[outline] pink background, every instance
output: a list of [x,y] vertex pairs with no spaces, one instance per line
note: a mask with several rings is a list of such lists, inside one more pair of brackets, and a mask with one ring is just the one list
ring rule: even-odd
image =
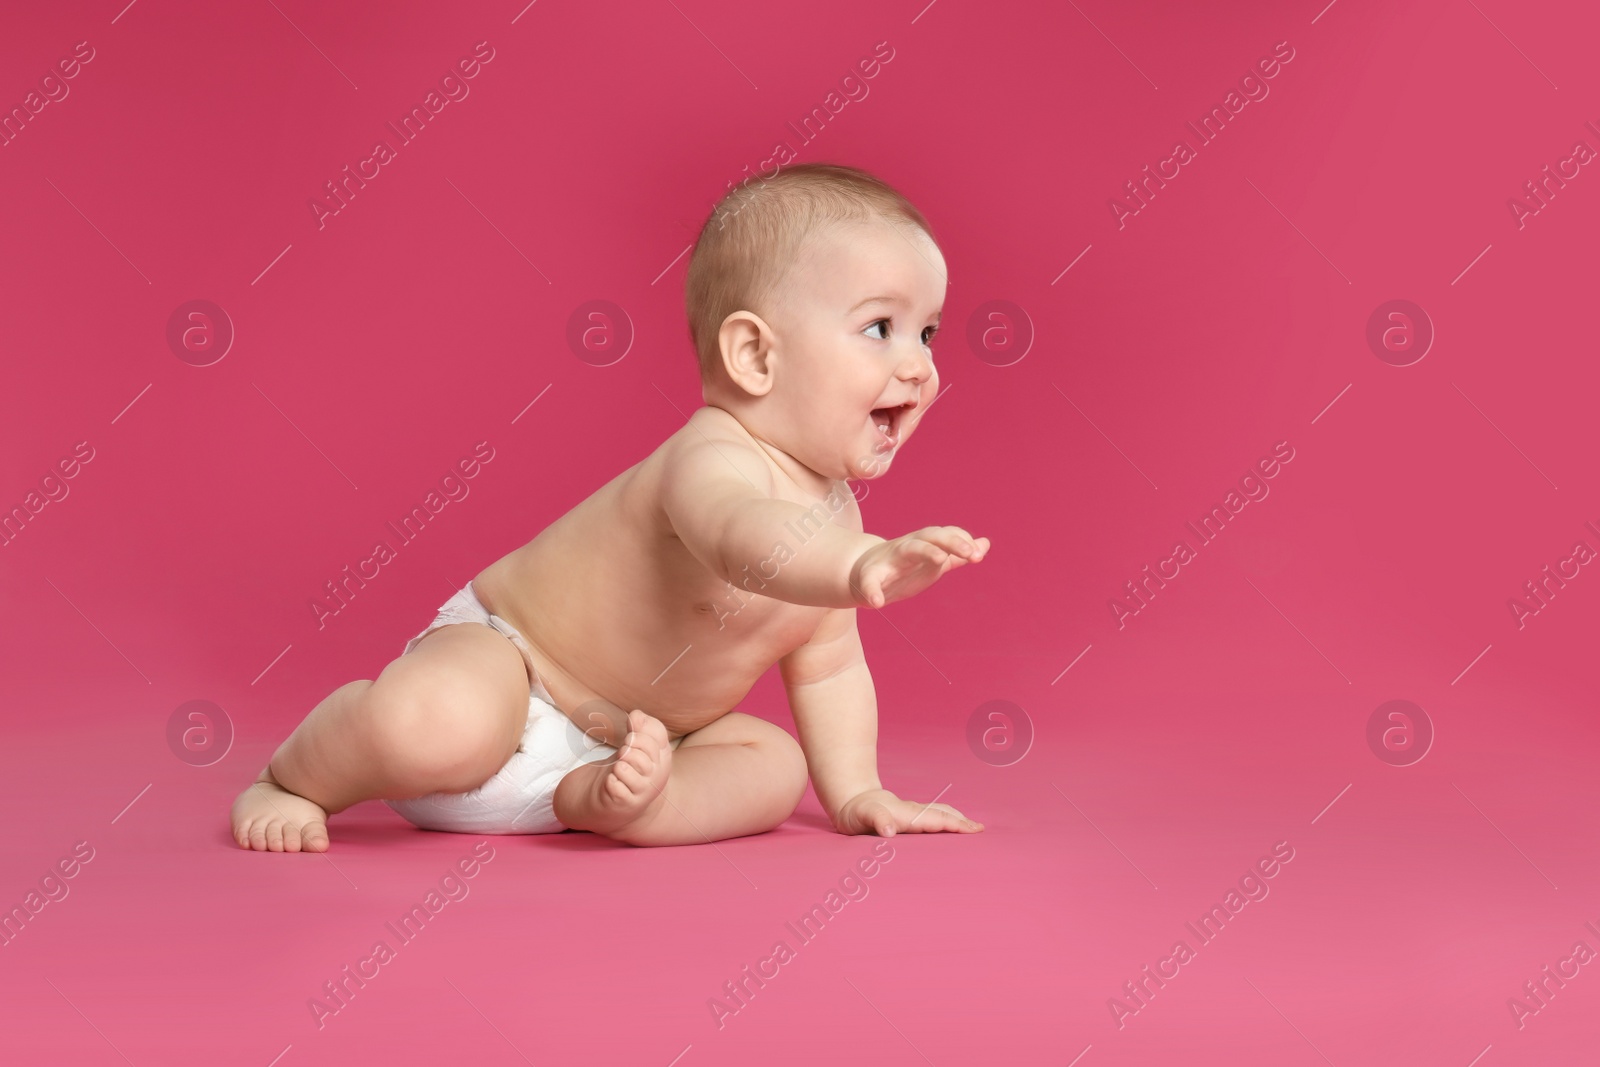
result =
[[[5,281],[0,506],[17,507],[81,440],[94,457],[0,552],[5,614],[2,906],[14,908],[79,840],[95,855],[0,953],[0,1059],[10,1063],[319,1064],[406,1062],[1253,1064],[1543,1065],[1592,1059],[1600,1031],[1600,975],[1586,965],[1520,1026],[1507,1001],[1583,943],[1600,951],[1595,799],[1598,578],[1586,566],[1520,628],[1507,602],[1600,525],[1594,432],[1593,261],[1600,183],[1587,165],[1521,227],[1506,202],[1600,126],[1594,13],[1578,3],[1107,4],[821,3],[761,10],[728,2],[369,5],[363,12],[291,0],[241,4],[33,4],[0,34],[0,106],[14,107],[82,40],[95,56],[0,152]],[[881,701],[884,781],[907,797],[946,800],[989,825],[978,837],[901,837],[869,886],[720,1028],[708,1004],[877,842],[832,835],[813,797],[777,832],[715,846],[637,851],[585,835],[500,839],[470,888],[320,1028],[307,1004],[480,839],[415,831],[378,803],[338,816],[326,856],[245,854],[227,837],[227,805],[314,702],[348,679],[374,676],[459,585],[655,447],[700,400],[681,304],[686,250],[717,196],[786,140],[803,160],[859,164],[899,187],[931,218],[952,271],[938,358],[948,391],[863,508],[873,533],[951,522],[993,540],[992,558],[861,622]],[[469,87],[320,229],[308,203],[482,40],[495,50]],[[1282,440],[1295,459],[1121,629],[1109,603]],[[1120,230],[1108,203],[1284,40],[1294,60]],[[1295,858],[1122,1027],[1108,1005],[1255,863],[1286,840]],[[496,458],[320,630],[310,604],[482,440]],[[1419,363],[1393,367],[1367,346],[1368,317],[1395,298],[1423,308],[1437,336]],[[635,335],[625,358],[598,368],[568,348],[568,317],[590,299],[621,306]],[[1366,741],[1373,710],[1398,698],[1423,708],[1436,736],[1421,762],[1391,766]],[[191,366],[166,341],[174,309],[199,298],[220,306],[237,336],[220,362]],[[220,761],[193,767],[168,746],[168,720],[191,699],[220,705],[236,734]],[[789,129],[881,41],[894,55],[809,145]],[[996,299],[1021,309],[999,325],[1033,339],[1022,360],[966,341],[975,311]],[[1016,703],[1010,754],[968,747],[968,720],[992,699]],[[793,728],[771,675],[744,707]]]

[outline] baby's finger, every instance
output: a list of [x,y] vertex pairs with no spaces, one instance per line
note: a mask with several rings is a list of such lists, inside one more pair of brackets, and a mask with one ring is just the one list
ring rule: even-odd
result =
[[940,565],[953,553],[929,539],[911,539],[901,543],[898,554],[902,562],[912,557],[917,561],[925,561],[934,565]]
[[936,806],[944,811],[967,832],[973,832],[983,829],[983,824],[966,816],[958,810],[946,804],[940,804]]
[[863,572],[859,589],[860,596],[866,605],[876,609],[884,606],[885,599],[882,590],[882,583],[875,573]]
[[949,816],[949,810],[946,806],[936,803],[931,803],[926,805],[918,805],[918,810],[911,815],[908,822],[908,829],[917,830],[923,830],[941,823]]
[[922,532],[924,539],[938,545],[953,554],[965,559],[977,554],[978,550],[975,540],[963,528],[952,526],[932,527]]
[[887,837],[893,836],[898,830],[893,813],[885,806],[879,805],[873,811],[869,818],[875,832],[878,836]]
[[982,825],[964,816],[960,812],[946,804],[933,804],[913,819],[914,828],[922,832],[977,832],[982,829]]

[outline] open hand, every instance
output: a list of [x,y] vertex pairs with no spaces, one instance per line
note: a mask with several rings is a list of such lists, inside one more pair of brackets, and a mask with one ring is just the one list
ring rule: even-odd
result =
[[954,568],[983,559],[990,546],[988,538],[973,538],[963,529],[953,526],[933,526],[872,546],[855,561],[850,578],[853,595],[859,603],[875,608],[916,595]]
[[980,832],[985,828],[948,805],[936,803],[926,804],[903,800],[885,789],[873,789],[859,794],[845,803],[833,820],[839,833],[850,835],[871,833],[886,837],[904,832],[911,833],[947,832],[970,833]]

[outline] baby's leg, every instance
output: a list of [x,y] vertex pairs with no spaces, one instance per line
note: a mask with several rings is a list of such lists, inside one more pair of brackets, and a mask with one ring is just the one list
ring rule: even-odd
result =
[[684,737],[675,750],[666,744],[666,732],[654,718],[635,711],[639,725],[632,735],[637,751],[613,764],[591,764],[574,770],[562,780],[555,796],[555,814],[564,825],[637,845],[693,844],[765,832],[782,823],[797,807],[807,784],[807,767],[800,745],[782,728],[752,716],[733,712]]
[[231,814],[233,835],[242,847],[262,851],[326,851],[328,844],[326,817],[369,798],[404,799],[439,792],[466,792],[484,783],[508,761],[520,742],[528,713],[529,677],[520,653],[504,636],[482,623],[462,623],[443,626],[419,642],[411,652],[389,663],[376,680],[349,682],[321,702],[279,748],[259,778],[237,798]]

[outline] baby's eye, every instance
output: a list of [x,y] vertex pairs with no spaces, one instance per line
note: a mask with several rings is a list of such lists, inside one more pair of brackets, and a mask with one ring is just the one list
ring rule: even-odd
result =
[[888,319],[879,319],[871,323],[863,332],[867,332],[872,330],[880,325],[884,327],[884,335],[876,339],[887,339],[887,330],[890,320]]
[[922,345],[928,346],[936,335],[939,329],[938,325],[932,325],[924,329],[922,337]]

